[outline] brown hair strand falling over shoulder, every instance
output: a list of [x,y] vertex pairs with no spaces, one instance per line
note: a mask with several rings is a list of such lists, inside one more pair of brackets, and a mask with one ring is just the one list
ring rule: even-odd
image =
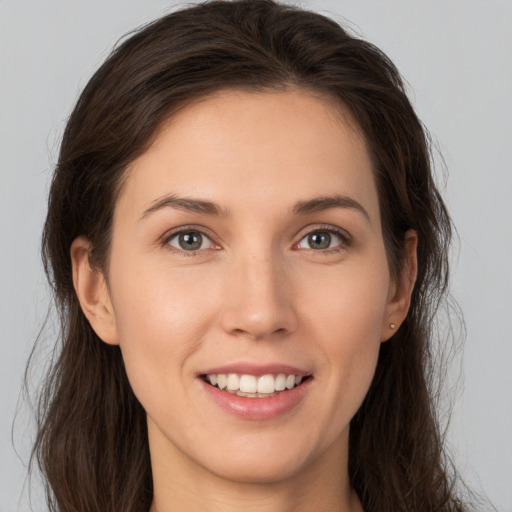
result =
[[145,413],[129,386],[119,348],[101,342],[83,315],[73,288],[70,255],[71,242],[81,234],[91,240],[91,262],[102,270],[107,262],[113,211],[127,165],[146,150],[161,123],[185,104],[221,89],[234,88],[251,91],[299,88],[333,98],[347,107],[365,135],[374,165],[390,271],[396,275],[401,266],[404,235],[409,228],[418,232],[418,276],[408,317],[390,342],[381,346],[375,378],[362,406],[351,423],[349,471],[351,482],[366,512],[461,511],[463,507],[454,494],[431,390],[431,358],[432,318],[445,293],[448,278],[447,251],[451,233],[451,223],[433,180],[428,136],[407,99],[399,73],[387,57],[374,46],[351,35],[333,21],[324,16],[268,0],[210,1],[169,14],[147,25],[119,45],[88,83],[67,123],[51,187],[48,212],[43,235],[43,259],[62,319],[59,357],[50,372],[40,398],[39,427],[34,453],[47,482],[48,505],[53,512],[138,512],[149,509],[153,495]]

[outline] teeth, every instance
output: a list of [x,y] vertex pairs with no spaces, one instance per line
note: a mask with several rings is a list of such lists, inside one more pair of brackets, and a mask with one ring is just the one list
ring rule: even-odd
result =
[[276,391],[283,391],[286,387],[286,375],[282,374],[278,374],[275,381],[275,387]]
[[246,393],[253,393],[257,392],[259,387],[255,376],[249,375],[241,375],[240,378],[239,391]]
[[250,398],[274,396],[276,391],[283,391],[299,385],[304,380],[302,376],[280,374],[276,375],[269,374],[257,377],[253,375],[246,374],[240,375],[232,373],[230,374],[210,374],[206,376],[208,382],[222,390],[226,389],[228,391],[239,396],[252,397]]
[[227,389],[230,391],[234,391],[239,390],[240,383],[240,379],[238,375],[236,374],[228,374],[227,379]]
[[208,376],[212,385],[215,385],[213,381],[212,380],[212,376],[214,379],[217,378],[217,386],[222,390],[226,387],[226,383],[227,379],[225,374],[219,374],[218,376],[214,375]]
[[261,393],[271,393],[275,391],[275,380],[273,376],[274,375],[263,375],[265,376],[261,376],[258,380],[258,392]]

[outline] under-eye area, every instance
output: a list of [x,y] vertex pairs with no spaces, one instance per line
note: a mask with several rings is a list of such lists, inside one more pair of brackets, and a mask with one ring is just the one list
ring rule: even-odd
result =
[[275,375],[269,374],[258,376],[243,374],[229,373],[227,374],[213,374],[201,375],[202,380],[208,384],[221,390],[239,396],[251,398],[266,398],[275,396],[281,393],[297,387],[314,377],[310,375],[303,376],[299,375],[279,373]]

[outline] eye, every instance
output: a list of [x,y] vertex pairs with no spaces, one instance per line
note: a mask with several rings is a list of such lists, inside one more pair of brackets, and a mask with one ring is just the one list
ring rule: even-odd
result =
[[166,243],[174,248],[182,251],[191,252],[212,248],[214,244],[206,235],[196,230],[187,230],[176,233],[167,239]]
[[309,233],[301,239],[297,245],[298,248],[303,249],[310,249],[320,251],[339,248],[347,244],[348,242],[347,237],[337,231],[330,229],[322,229],[320,230],[316,230]]

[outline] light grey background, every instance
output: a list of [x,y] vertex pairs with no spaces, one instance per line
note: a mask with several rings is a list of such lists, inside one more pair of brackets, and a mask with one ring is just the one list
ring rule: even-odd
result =
[[[485,491],[500,511],[512,512],[512,339],[510,326],[512,314],[512,229],[512,99],[512,0],[311,0],[302,4],[335,17],[338,21],[349,20],[353,29],[388,53],[411,85],[411,96],[421,118],[431,130],[444,155],[450,173],[446,195],[461,240],[458,264],[454,270],[453,291],[464,311],[468,334],[463,364],[464,386],[456,401],[449,437],[457,465],[473,487]],[[178,5],[161,0],[44,0],[0,0],[0,306],[2,326],[0,373],[0,512],[28,511],[27,497],[20,499],[26,470],[11,446],[11,428],[26,360],[46,312],[48,295],[39,259],[39,241],[51,168],[57,157],[58,144],[66,119],[82,87],[122,34]],[[19,414],[15,437],[21,457],[25,459],[30,445],[29,416],[25,406]],[[35,494],[34,511],[45,510]]]

